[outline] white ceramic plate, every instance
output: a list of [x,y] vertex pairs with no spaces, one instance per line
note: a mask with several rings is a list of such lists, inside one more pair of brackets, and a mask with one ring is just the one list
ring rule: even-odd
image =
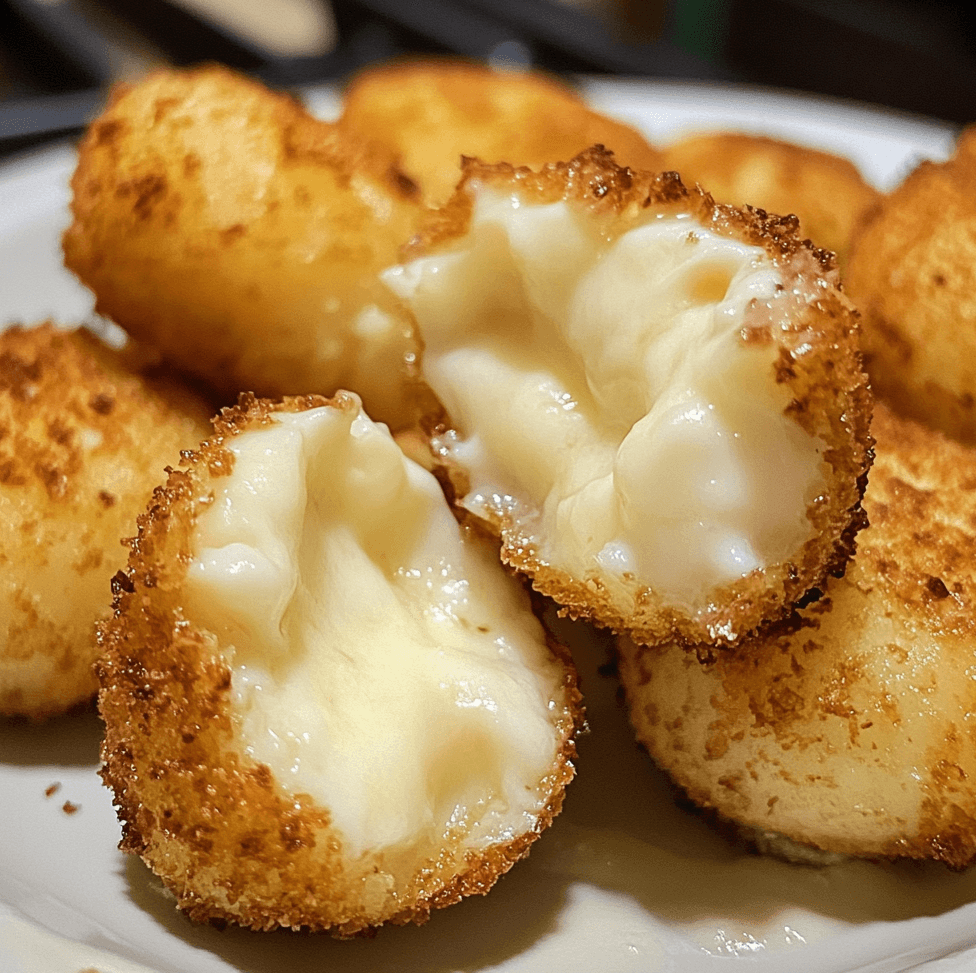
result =
[[[793,866],[744,854],[674,804],[666,783],[634,745],[611,678],[598,671],[606,656],[600,639],[578,628],[569,634],[577,650],[592,732],[580,740],[579,775],[569,792],[564,812],[533,852],[484,899],[469,900],[434,917],[427,927],[383,930],[373,941],[336,942],[328,938],[200,928],[182,918],[147,869],[116,850],[119,833],[109,794],[96,777],[99,725],[95,716],[60,719],[39,727],[0,722],[0,970],[4,973],[133,973],[271,973],[504,971],[508,973],[649,971],[694,973],[746,968],[751,971],[896,973],[922,964],[932,973],[976,968],[976,870],[954,875],[939,867],[853,863],[822,869]],[[641,126],[658,143],[691,129],[734,128],[777,135],[847,154],[878,186],[889,188],[922,157],[945,157],[954,136],[948,126],[849,104],[756,89],[723,89],[706,85],[588,81],[585,88],[595,106]],[[0,168],[0,321],[33,321],[50,316],[71,324],[90,315],[91,297],[60,267],[59,233],[65,223],[72,150],[61,145]],[[332,91],[311,91],[311,104],[326,115],[336,108]]]

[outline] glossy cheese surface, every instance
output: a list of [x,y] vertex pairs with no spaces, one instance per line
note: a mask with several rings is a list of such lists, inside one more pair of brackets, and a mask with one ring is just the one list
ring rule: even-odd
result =
[[197,526],[197,555],[188,572],[192,612],[220,639],[232,670],[235,707],[246,751],[295,794],[307,793],[328,809],[348,852],[437,841],[449,832],[467,834],[473,848],[531,829],[542,801],[540,784],[560,747],[556,724],[563,700],[563,665],[552,656],[522,589],[503,573],[491,548],[461,533],[432,475],[405,458],[385,429],[354,411],[320,407],[303,413],[277,413],[273,422],[230,441],[235,466]]
[[470,229],[458,248],[391,269],[385,278],[416,315],[425,344],[422,373],[446,407],[455,429],[436,445],[469,473],[470,488],[461,503],[475,513],[506,510],[541,544],[540,558],[579,576],[596,566],[613,574],[635,577],[675,602],[694,607],[715,587],[789,556],[810,536],[807,506],[823,487],[821,444],[785,414],[791,395],[775,381],[776,342],[747,340],[752,324],[786,319],[803,295],[794,294],[763,250],[704,228],[686,216],[654,216],[610,240],[566,202],[526,206],[517,195],[477,189]]

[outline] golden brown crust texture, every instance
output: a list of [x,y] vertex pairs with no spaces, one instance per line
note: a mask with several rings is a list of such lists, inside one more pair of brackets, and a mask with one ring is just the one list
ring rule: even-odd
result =
[[[373,852],[351,861],[327,811],[306,794],[293,794],[274,778],[270,768],[244,755],[229,701],[232,676],[215,637],[183,614],[182,585],[193,552],[195,518],[211,503],[215,481],[231,472],[234,458],[225,445],[232,438],[269,420],[272,413],[348,404],[315,396],[289,399],[278,405],[242,396],[240,405],[215,419],[215,435],[188,457],[188,468],[172,472],[140,521],[127,570],[115,576],[115,616],[101,627],[100,707],[106,726],[102,777],[113,790],[123,830],[122,849],[141,855],[177,897],[179,907],[195,920],[228,921],[261,931],[281,927],[327,930],[340,937],[364,933],[384,923],[423,923],[436,910],[471,894],[482,894],[519,859],[560,810],[564,788],[573,775],[573,726],[564,726],[561,753],[547,782],[549,800],[532,831],[480,851],[466,851],[454,839],[446,838],[439,858],[428,860],[405,886],[394,889]],[[566,698],[578,712],[579,693],[567,667]]]
[[[545,204],[565,200],[587,210],[602,233],[613,239],[643,218],[648,211],[660,216],[686,215],[708,230],[763,248],[783,274],[786,288],[799,295],[788,321],[766,322],[756,316],[755,326],[741,336],[743,343],[775,341],[779,346],[775,380],[790,391],[787,412],[807,433],[823,441],[826,487],[809,507],[810,537],[791,559],[752,573],[716,592],[707,604],[694,611],[668,605],[655,591],[627,580],[622,595],[596,573],[576,578],[548,563],[525,528],[501,511],[491,519],[502,539],[502,559],[531,577],[536,588],[556,600],[571,617],[590,620],[649,644],[675,639],[690,643],[730,644],[791,610],[791,606],[830,574],[842,571],[864,519],[860,503],[871,458],[870,420],[872,404],[858,349],[856,312],[838,287],[833,256],[798,236],[796,218],[771,216],[764,211],[719,204],[699,188],[687,189],[676,174],[638,172],[616,165],[611,154],[595,146],[567,163],[544,167],[540,172],[467,160],[460,190],[445,208],[433,215],[406,252],[409,257],[454,247],[467,231],[473,205],[468,185],[486,185],[517,194],[524,202]],[[469,487],[464,469],[450,465],[445,474],[451,493],[460,498]],[[451,419],[438,413],[427,420],[433,436],[442,436]]]
[[644,649],[621,643],[621,672],[638,736],[695,802],[745,826],[783,834],[791,840],[830,852],[871,857],[932,858],[961,869],[976,861],[976,753],[970,715],[976,708],[976,556],[976,455],[917,424],[898,419],[879,404],[875,423],[878,451],[864,503],[871,522],[858,538],[858,553],[843,579],[830,581],[823,597],[766,637],[719,656],[706,667],[680,648]]
[[96,618],[107,614],[111,599],[108,578],[126,562],[121,538],[134,530],[135,519],[156,484],[165,478],[165,462],[178,462],[180,449],[195,444],[208,425],[209,406],[160,373],[155,379],[130,350],[118,353],[84,330],[62,331],[49,324],[27,329],[15,326],[0,333],[0,620],[0,714],[39,717],[55,714],[93,697],[97,684],[91,669],[96,653],[93,628]]
[[800,219],[800,234],[809,237],[818,246],[836,253],[841,266],[845,265],[852,232],[863,215],[879,198],[879,193],[867,184],[854,165],[847,159],[821,151],[766,137],[730,132],[717,132],[689,136],[663,149],[665,167],[678,171],[686,184],[700,183],[718,200],[741,206],[746,204],[779,214],[795,214]]
[[407,175],[419,185],[426,201],[436,207],[446,202],[460,179],[461,156],[534,167],[571,158],[592,143],[602,143],[628,165],[646,169],[659,168],[660,155],[635,129],[592,111],[576,93],[558,80],[537,72],[497,72],[480,65],[453,60],[421,59],[368,68],[350,81],[339,128],[383,147],[394,155]]
[[373,416],[394,425],[408,424],[413,415],[413,362],[418,350],[412,328],[375,276],[394,261],[399,246],[408,239],[420,210],[415,191],[387,156],[309,115],[298,102],[218,66],[182,71],[159,71],[135,85],[117,89],[108,108],[90,127],[79,147],[79,164],[72,180],[74,221],[63,238],[65,262],[96,295],[96,309],[232,399],[242,389],[273,396],[356,388]]
[[967,129],[960,138],[955,156],[945,164],[923,162],[903,183],[871,210],[855,233],[846,280],[847,291],[862,313],[862,338],[866,365],[876,394],[899,412],[969,444],[976,442],[976,308],[976,164],[976,129]]

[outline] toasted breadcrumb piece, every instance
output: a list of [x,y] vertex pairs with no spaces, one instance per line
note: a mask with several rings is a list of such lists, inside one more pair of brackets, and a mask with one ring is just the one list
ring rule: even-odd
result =
[[815,245],[835,253],[842,271],[845,267],[852,233],[865,212],[880,199],[880,193],[868,184],[851,161],[833,154],[773,138],[734,132],[714,132],[687,136],[663,149],[664,167],[678,171],[686,185],[700,183],[718,200],[739,206],[748,205],[777,214],[795,214],[799,219],[799,234],[811,239]]

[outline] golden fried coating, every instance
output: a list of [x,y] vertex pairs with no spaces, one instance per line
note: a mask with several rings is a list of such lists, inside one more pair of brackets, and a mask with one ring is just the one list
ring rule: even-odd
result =
[[689,136],[663,149],[664,167],[678,171],[686,184],[699,183],[718,200],[736,205],[750,205],[776,214],[795,214],[800,220],[800,234],[809,237],[815,245],[836,253],[842,270],[845,266],[852,232],[864,214],[879,199],[879,192],[867,184],[852,162],[836,155],[771,138],[741,133],[719,132]]
[[409,238],[419,209],[415,189],[378,150],[364,151],[349,136],[310,116],[297,102],[220,67],[154,73],[135,86],[120,88],[81,142],[78,167],[72,181],[74,222],[64,236],[65,263],[95,292],[97,309],[136,337],[159,348],[166,358],[233,398],[242,389],[270,395],[334,392],[339,386],[356,388],[376,417],[397,427],[411,419],[410,375],[417,350],[411,326],[376,280],[376,271],[392,262],[400,245]]
[[95,619],[106,616],[112,599],[108,579],[126,563],[121,539],[135,530],[135,519],[164,475],[167,462],[178,462],[180,449],[194,445],[208,428],[209,407],[174,382],[139,371],[131,352],[118,353],[84,330],[64,332],[48,324],[31,329],[11,328],[0,334],[0,582],[0,714],[38,718],[61,712],[94,696],[97,685],[91,666],[97,653],[94,638]]
[[765,638],[720,655],[706,667],[682,647],[641,648],[620,640],[620,670],[638,737],[695,802],[747,827],[780,833],[793,841],[829,852],[872,857],[934,858],[956,868],[976,862],[976,751],[973,722],[976,693],[976,453],[910,421],[898,419],[879,403],[874,417],[877,452],[864,502],[871,524],[859,534],[857,554],[842,580],[831,579],[823,597]]
[[468,161],[458,193],[409,250],[410,260],[384,276],[414,312],[425,346],[421,372],[447,411],[429,421],[434,450],[449,473],[459,506],[490,524],[502,539],[502,557],[575,617],[583,617],[648,643],[674,639],[727,644],[790,610],[790,605],[845,562],[861,519],[860,498],[869,457],[869,397],[858,353],[854,311],[837,287],[831,256],[797,237],[795,220],[717,204],[700,190],[687,190],[674,174],[633,173],[595,147],[566,164],[547,166],[540,172]]
[[943,165],[925,161],[870,213],[855,233],[846,280],[847,291],[862,313],[862,339],[866,366],[875,392],[901,414],[918,420],[964,442],[976,443],[976,180],[976,128],[963,132],[954,157]]
[[530,609],[527,593],[499,564],[492,544],[456,523],[433,476],[405,458],[385,429],[370,422],[351,393],[329,400],[310,396],[276,405],[246,397],[215,420],[216,434],[160,489],[139,524],[127,571],[116,576],[115,618],[101,627],[100,709],[106,724],[103,778],[113,789],[123,828],[122,849],[142,855],[194,920],[230,921],[259,930],[288,926],[351,935],[385,923],[423,923],[434,910],[487,890],[518,860],[557,814],[572,773],[573,735],[582,710],[568,652],[550,641]]
[[634,128],[591,111],[577,94],[554,78],[538,73],[498,72],[476,64],[428,59],[408,61],[368,68],[350,81],[339,126],[342,130],[381,145],[394,154],[406,174],[421,187],[424,198],[434,207],[445,203],[461,177],[461,156],[476,156],[482,160],[537,167],[549,162],[568,160],[593,143],[599,143],[613,151],[621,164],[644,169],[660,169],[660,156]]

